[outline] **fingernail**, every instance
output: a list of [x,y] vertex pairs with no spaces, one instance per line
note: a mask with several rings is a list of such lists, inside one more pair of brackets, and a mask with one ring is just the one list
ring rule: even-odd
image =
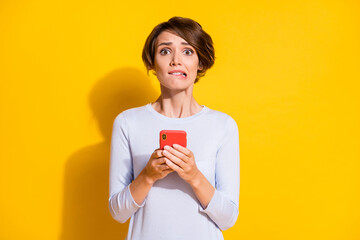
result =
[[167,149],[171,148],[167,145],[163,147],[165,148],[163,149]]

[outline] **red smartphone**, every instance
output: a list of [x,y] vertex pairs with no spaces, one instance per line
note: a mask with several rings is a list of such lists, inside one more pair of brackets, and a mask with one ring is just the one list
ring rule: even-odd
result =
[[178,144],[184,147],[186,147],[187,141],[187,134],[185,131],[181,130],[163,130],[161,131],[160,132],[160,149],[164,150],[164,146],[166,145],[173,146],[173,144]]

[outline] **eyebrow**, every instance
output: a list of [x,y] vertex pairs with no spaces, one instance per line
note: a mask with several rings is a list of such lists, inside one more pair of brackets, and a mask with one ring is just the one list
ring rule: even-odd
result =
[[[172,44],[172,42],[162,42],[164,43],[160,43],[158,46],[158,47],[164,45],[168,46]],[[185,42],[181,42],[182,45],[191,45],[189,43]]]

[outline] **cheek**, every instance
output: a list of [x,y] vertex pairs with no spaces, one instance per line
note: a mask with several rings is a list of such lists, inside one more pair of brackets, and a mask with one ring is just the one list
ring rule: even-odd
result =
[[189,59],[189,63],[192,67],[193,68],[197,68],[199,64],[199,60],[197,55],[193,55],[191,59]]
[[192,61],[188,63],[189,69],[193,74],[195,74],[193,73],[197,74],[197,71],[199,66],[199,62],[197,61]]
[[155,70],[159,72],[164,71],[166,70],[167,64],[166,59],[162,58],[158,59],[155,59],[155,65],[154,63]]

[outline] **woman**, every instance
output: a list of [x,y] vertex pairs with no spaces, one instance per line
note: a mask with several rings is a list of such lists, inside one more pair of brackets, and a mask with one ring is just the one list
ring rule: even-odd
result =
[[[161,94],[157,100],[144,106],[130,109],[119,114],[114,121],[111,144],[109,209],[114,219],[124,224],[131,216],[127,239],[224,239],[221,230],[227,229],[235,224],[238,214],[240,174],[239,163],[239,148],[238,129],[235,121],[225,113],[213,110],[196,102],[193,95],[193,86],[214,63],[214,51],[211,37],[205,32],[197,22],[187,18],[174,17],[156,26],[147,38],[143,51],[143,59],[148,71],[152,70],[160,82]],[[166,146],[163,151],[159,147],[159,132],[164,129],[187,131],[187,148],[178,145]]]

